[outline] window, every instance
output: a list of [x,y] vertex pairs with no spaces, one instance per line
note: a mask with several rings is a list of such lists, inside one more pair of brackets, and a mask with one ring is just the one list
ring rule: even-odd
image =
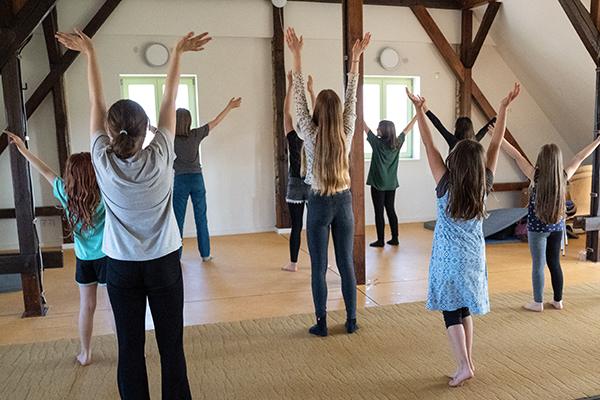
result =
[[[140,104],[147,114],[150,120],[151,125],[156,126],[165,86],[166,75],[120,75],[122,98],[130,99]],[[196,95],[196,77],[182,75],[180,80],[176,103],[176,108],[185,108],[191,111],[192,122],[192,127],[198,126],[197,122],[198,118]],[[152,140],[153,134],[148,131],[144,144],[144,148]]]
[[[370,76],[364,78],[364,85],[363,89],[364,101],[364,119],[366,123],[371,129],[376,129],[380,120],[389,120],[394,122],[398,135],[414,115],[414,107],[406,95],[405,87],[414,92],[415,79],[408,77],[380,77]],[[418,156],[418,149],[413,148],[418,144],[412,133],[407,136],[405,143],[400,152],[400,158],[407,159],[412,159]],[[369,143],[365,140],[365,158],[371,160],[372,149]]]

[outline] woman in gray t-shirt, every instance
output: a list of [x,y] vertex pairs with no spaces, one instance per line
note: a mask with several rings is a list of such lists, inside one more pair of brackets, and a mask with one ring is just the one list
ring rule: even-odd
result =
[[202,141],[228,114],[232,110],[241,106],[241,98],[232,98],[224,109],[213,120],[199,128],[191,129],[192,118],[190,112],[186,109],[180,108],[176,110],[176,123],[174,149],[176,157],[174,161],[174,169],[175,173],[173,195],[173,206],[180,234],[183,238],[183,229],[188,199],[191,198],[193,207],[196,228],[198,248],[203,261],[211,261],[210,243],[207,218],[206,192],[200,160],[199,146]]
[[191,395],[188,383],[183,345],[183,285],[178,253],[181,241],[172,207],[172,194],[174,153],[175,108],[180,72],[180,59],[183,53],[201,50],[211,39],[206,32],[195,37],[191,32],[178,41],[171,54],[171,61],[167,75],[156,135],[150,145],[141,149],[149,125],[147,116],[140,105],[130,100],[119,100],[107,110],[103,94],[100,74],[95,50],[90,38],[77,29],[74,34],[57,33],[58,40],[69,49],[82,52],[87,56],[89,93],[91,105],[90,116],[91,152],[98,183],[105,203],[106,215],[103,250],[107,257],[107,287],[115,319],[119,349],[118,364],[118,385],[121,398],[149,398],[144,351],[146,301],[152,313],[161,361],[162,383],[162,398],[190,399]]

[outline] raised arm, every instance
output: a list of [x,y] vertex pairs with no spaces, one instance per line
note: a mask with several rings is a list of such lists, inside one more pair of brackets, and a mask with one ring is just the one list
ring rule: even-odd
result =
[[495,124],[498,118],[494,117],[485,124],[478,132],[475,136],[476,141],[480,141],[485,137],[488,132],[489,128]]
[[50,167],[31,152],[26,146],[22,139],[17,135],[13,133],[8,131],[3,132],[8,136],[10,144],[14,144],[19,151],[30,163],[52,186],[55,180],[58,176]]
[[162,131],[171,135],[174,139],[176,124],[176,99],[178,90],[180,75],[180,60],[183,53],[193,51],[202,51],[204,47],[212,38],[208,36],[207,32],[195,36],[192,31],[178,41],[171,55],[171,59],[166,78],[164,91],[159,113],[158,124],[159,129],[163,128]]
[[92,42],[90,38],[80,30],[76,29],[73,34],[58,32],[56,34],[57,40],[67,48],[71,50],[78,51],[86,55],[87,61],[87,75],[90,106],[90,136],[96,132],[105,130],[106,106],[103,91],[100,71],[95,50]]
[[293,67],[292,69],[294,102],[295,102],[296,121],[298,125],[300,132],[298,132],[301,137],[312,134],[314,125],[308,107],[304,85],[304,80],[302,74],[302,61],[301,56],[303,45],[303,36],[298,37],[293,28],[288,28],[285,36],[286,42],[293,56]]
[[507,110],[510,105],[520,93],[520,83],[515,83],[513,88],[505,98],[501,102],[496,124],[493,131],[491,142],[488,148],[486,162],[486,167],[494,174],[497,166],[498,155],[504,136],[506,130]]
[[519,168],[522,172],[528,179],[532,180],[534,179],[535,169],[529,161],[513,146],[505,139],[503,139],[501,147],[509,157],[513,159],[516,163]]
[[284,101],[284,134],[288,135],[287,134],[293,130],[293,121],[291,111],[291,104],[293,93],[293,80],[292,73],[290,70],[287,75],[288,80],[288,84],[286,94]]
[[573,158],[565,167],[565,171],[567,176],[567,180],[570,180],[573,176],[583,161],[592,154],[595,149],[600,145],[600,136],[597,136],[596,139],[585,147],[573,157]]
[[345,95],[343,116],[344,130],[347,137],[354,134],[356,118],[356,98],[358,83],[360,58],[370,43],[371,39],[371,35],[368,31],[364,36],[362,40],[356,40],[352,48],[349,61],[350,63],[350,68]]
[[453,147],[458,141],[454,134],[447,130],[443,124],[432,111],[431,112],[425,104],[423,110],[425,114],[443,137],[446,141],[449,146]]
[[231,110],[241,107],[242,99],[243,98],[239,97],[237,98],[231,98],[225,108],[212,120],[208,123],[209,131],[213,129],[222,122],[224,118],[228,115]]
[[420,96],[413,95],[406,87],[406,91],[408,96],[415,106],[417,113],[417,120],[423,143],[425,147],[430,168],[435,181],[437,185],[446,172],[447,169],[443,159],[439,151],[433,141],[431,131],[428,126],[424,109],[425,103],[425,99]]
[[418,117],[416,113],[413,117],[404,128],[401,132],[401,133],[405,133],[407,135],[412,132],[412,129],[417,120]]

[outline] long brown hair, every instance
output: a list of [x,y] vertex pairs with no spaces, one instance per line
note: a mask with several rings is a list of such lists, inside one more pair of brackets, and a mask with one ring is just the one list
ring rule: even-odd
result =
[[189,110],[182,108],[178,108],[176,111],[176,127],[175,134],[178,136],[189,136],[191,128],[192,119]]
[[544,224],[554,224],[559,222],[565,216],[566,200],[566,180],[564,174],[563,159],[561,150],[556,144],[546,144],[541,149],[538,155],[536,163],[537,182],[535,182],[536,199],[535,200],[535,214]]
[[121,99],[114,103],[108,111],[107,120],[107,126],[112,138],[111,149],[119,158],[124,159],[130,158],[138,152],[142,147],[149,124],[149,119],[142,107],[137,102],[126,99]]
[[447,207],[447,211],[453,219],[467,220],[484,218],[486,215],[485,205],[486,189],[486,181],[485,152],[482,145],[473,140],[461,140],[449,155],[446,161],[449,175],[449,201]]
[[377,130],[381,138],[387,146],[391,149],[397,149],[399,146],[399,141],[396,134],[395,124],[391,121],[387,120],[383,120],[379,122]]
[[467,139],[473,139],[475,136],[472,120],[467,117],[460,117],[456,120],[455,127],[455,134],[456,138],[460,140]]
[[313,115],[313,122],[317,127],[314,164],[313,166],[314,176],[318,184],[320,194],[326,196],[335,194],[350,184],[348,158],[346,154],[346,139],[344,133],[342,106],[340,99],[334,91],[328,89],[320,92],[316,100]]
[[81,224],[79,231],[84,232],[94,227],[94,223],[93,218],[97,207],[101,199],[100,190],[97,183],[96,176],[92,163],[90,152],[83,152],[70,155],[65,166],[64,180],[67,197],[68,222],[72,231],[76,229],[77,225]]

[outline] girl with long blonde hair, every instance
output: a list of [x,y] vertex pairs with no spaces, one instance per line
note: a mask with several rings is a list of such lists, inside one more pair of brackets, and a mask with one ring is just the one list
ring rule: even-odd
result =
[[358,71],[360,57],[369,44],[371,36],[368,32],[362,40],[357,40],[353,46],[350,60],[351,64],[345,96],[344,105],[332,89],[323,90],[317,96],[312,117],[308,108],[302,71],[301,55],[303,46],[303,36],[298,37],[292,28],[288,28],[286,35],[287,44],[293,55],[293,79],[295,107],[300,136],[304,138],[307,167],[305,182],[311,186],[308,202],[307,234],[309,251],[311,259],[311,276],[313,297],[317,323],[309,329],[310,333],[319,336],[327,336],[326,309],[327,294],[326,277],[328,263],[327,254],[330,230],[333,238],[337,265],[342,281],[342,292],[346,308],[347,320],[345,325],[347,333],[352,333],[357,330],[356,315],[356,281],[353,262],[353,248],[354,222],[350,189],[349,156],[356,121],[356,92],[359,78]]
[[96,307],[98,286],[106,286],[106,267],[107,259],[102,249],[105,218],[105,209],[89,152],[72,154],[67,160],[63,179],[45,163],[29,150],[21,138],[13,133],[5,131],[9,138],[10,143],[14,144],[19,151],[53,188],[54,197],[59,201],[65,212],[69,227],[73,236],[76,265],[75,280],[79,287],[80,300],[79,321],[79,331],[81,347],[80,352],[76,357],[78,362],[83,366],[90,364],[92,360],[91,338],[93,329],[93,320]]
[[438,217],[435,229],[429,271],[429,286],[426,307],[431,310],[442,311],[448,338],[457,363],[457,371],[450,377],[449,385],[455,387],[474,377],[475,370],[472,355],[473,333],[473,321],[471,314],[484,314],[490,311],[485,252],[485,243],[482,226],[486,213],[486,197],[492,186],[501,144],[505,132],[507,109],[520,92],[520,86],[516,83],[514,89],[502,100],[490,145],[486,153],[482,145],[474,140],[467,139],[459,141],[445,162],[433,141],[431,131],[426,121],[425,99],[407,92],[417,110],[418,123],[430,168],[436,183]]
[[535,167],[527,159],[508,142],[504,140],[501,146],[505,151],[516,163],[525,176],[530,179],[531,183],[529,192],[528,215],[527,229],[529,246],[532,259],[532,273],[533,301],[525,304],[524,308],[531,311],[542,312],[544,308],[543,298],[544,284],[544,268],[547,263],[550,273],[554,295],[551,304],[554,308],[559,310],[563,308],[563,286],[564,282],[560,259],[561,246],[565,227],[565,222],[567,183],[571,178],[584,160],[593,152],[600,143],[600,136],[579,152],[564,167],[562,152],[556,144],[547,144],[543,146],[538,154]]

